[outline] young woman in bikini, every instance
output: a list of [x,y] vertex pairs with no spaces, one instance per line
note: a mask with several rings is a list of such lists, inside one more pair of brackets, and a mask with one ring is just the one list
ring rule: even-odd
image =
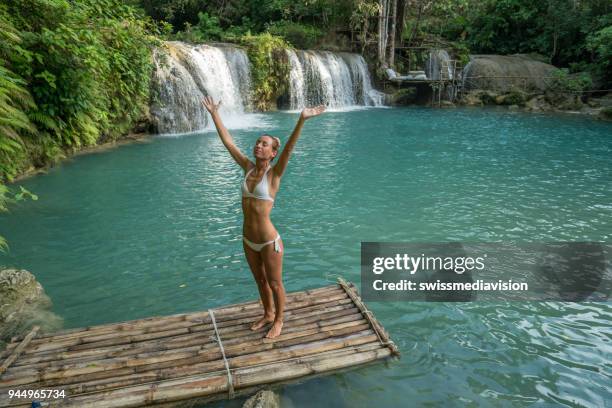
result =
[[274,338],[281,334],[285,301],[285,293],[282,279],[283,241],[269,218],[275,196],[279,189],[281,178],[285,170],[291,153],[299,137],[305,121],[322,113],[326,109],[323,105],[304,109],[301,113],[295,128],[275,165],[271,167],[271,163],[277,155],[280,147],[280,139],[264,134],[257,139],[253,151],[255,163],[248,159],[234,143],[231,136],[223,124],[218,111],[221,101],[216,105],[211,97],[207,97],[201,102],[210,113],[222,142],[236,162],[242,167],[246,174],[241,186],[242,190],[242,206],[244,218],[243,227],[243,246],[247,261],[257,284],[264,310],[264,316],[251,325],[251,330],[258,330],[269,323],[273,323],[265,337]]

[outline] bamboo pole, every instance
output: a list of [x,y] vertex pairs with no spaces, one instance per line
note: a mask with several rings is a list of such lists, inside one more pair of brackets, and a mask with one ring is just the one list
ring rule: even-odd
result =
[[[302,318],[289,321],[285,320],[283,328],[283,333],[288,333],[316,327],[322,327],[328,324],[329,321],[345,321],[354,320],[360,317],[358,308],[354,307],[328,313],[322,313],[319,315],[309,316]],[[221,332],[224,339],[224,344],[232,344],[241,343],[250,338],[257,339],[261,339],[264,333],[266,333],[270,326],[266,325],[259,329],[254,331],[249,328],[243,330],[226,333]]]
[[[156,408],[168,408],[191,407],[202,406],[209,403],[227,398],[226,392],[219,393],[201,397],[190,397],[181,400],[164,402],[158,401],[154,404]],[[328,375],[328,372],[320,372],[290,379],[285,379],[274,382],[274,386],[287,385],[322,376]],[[244,397],[252,395],[261,389],[266,387],[266,384],[249,386],[236,390],[235,397]],[[355,347],[352,352],[370,351],[370,350],[381,349],[379,342],[377,342]],[[345,351],[344,349],[339,351],[332,351],[319,354],[319,356],[335,354],[334,356],[339,357],[351,353],[351,351]],[[348,366],[332,370],[337,374],[348,372],[354,369],[356,366]],[[30,408],[31,403],[23,404],[13,400],[11,408]],[[360,367],[368,366],[375,363],[377,359],[360,363]],[[84,398],[89,394],[82,394],[77,397]],[[106,407],[104,400],[99,406]],[[57,403],[50,406],[57,407]],[[0,406],[2,401],[0,397]],[[385,358],[384,356],[379,358]]]
[[343,287],[347,294],[361,311],[364,316],[371,324],[373,329],[380,337],[382,344],[388,347],[391,351],[392,355],[399,358],[400,354],[399,350],[393,341],[391,341],[388,334],[374,316],[372,312],[369,311],[357,293],[355,288],[351,288],[343,278],[338,277],[339,284]]
[[[29,347],[25,354],[45,353],[52,352],[56,353],[63,349],[77,350],[121,344],[133,343],[141,341],[171,337],[213,327],[207,321],[196,326],[149,333],[145,333],[123,336],[112,335],[113,333],[104,334],[97,336],[89,336],[84,338],[74,337],[68,338],[60,341],[40,343],[38,345]],[[297,309],[329,302],[338,301],[346,298],[346,293],[340,292],[320,299],[315,298],[311,298],[295,302],[287,303],[287,310]],[[249,315],[258,316],[261,312],[254,310]],[[242,316],[248,313],[241,311]],[[218,321],[223,321],[221,316]]]
[[3,374],[8,368],[20,355],[23,351],[28,345],[38,332],[40,328],[38,325],[35,325],[8,357],[0,366],[0,379]]
[[[222,391],[218,393],[202,397],[197,397],[189,396],[185,399],[177,401],[171,401],[164,403],[157,400],[155,406],[158,408],[176,408],[178,402],[182,407],[184,403],[190,406],[197,406],[226,398],[226,393]],[[348,354],[360,353],[364,351],[379,350],[387,351],[386,347],[382,349],[379,342],[376,338],[376,342],[368,343],[361,346],[357,346],[338,350],[339,351],[330,351],[317,354],[317,357],[323,358],[332,355],[336,357],[345,356]],[[294,383],[297,380],[301,381],[327,374],[327,372],[319,372],[292,379],[284,379],[273,383],[276,385],[281,385]],[[247,386],[236,390],[235,397],[240,397],[252,394],[262,388],[258,386]],[[97,394],[82,394],[70,399],[75,400],[77,397],[84,401],[90,396],[95,397],[101,395],[98,391]],[[31,404],[21,404],[14,400],[11,403],[11,408],[29,408]],[[352,369],[353,366],[346,366],[341,368],[339,367],[333,370],[336,373],[341,373]],[[369,365],[376,361],[376,358],[368,362],[361,362],[360,365]],[[99,405],[93,405],[106,407],[107,402],[103,398]],[[224,372],[220,371],[216,373],[206,373],[206,375],[220,375]],[[378,358],[386,358],[390,353],[385,353],[387,354]],[[2,400],[0,396],[0,405],[4,406],[9,404],[2,404]],[[151,386],[156,389],[155,383]],[[57,404],[53,404],[50,406],[57,406]],[[376,337],[376,335],[372,333],[372,336]],[[143,406],[141,404],[133,406]],[[304,361],[301,357],[299,360]],[[72,393],[67,395],[73,396]]]
[[[366,332],[361,332],[338,339],[333,338],[310,344],[293,346],[286,349],[282,349],[276,350],[281,358],[284,352],[309,354],[316,353],[320,355],[328,353],[322,351],[318,352],[316,348],[320,345],[331,350],[341,348],[354,352],[358,352],[362,349],[355,347],[363,344],[368,345],[368,349],[373,349],[381,347],[377,340],[377,336],[371,331]],[[160,379],[165,379],[183,377],[193,374],[223,372],[224,366],[222,361],[219,360],[185,367],[174,367],[145,373],[146,375]],[[253,365],[253,360],[256,359],[262,364],[268,362],[274,362],[273,351],[263,351],[263,352],[231,358],[228,359],[232,369]],[[108,385],[108,383],[132,380],[139,382],[145,382],[140,380],[141,373],[123,377],[112,377],[112,378],[76,384],[77,390],[80,387],[97,389],[101,386]],[[117,386],[126,386],[119,383]]]
[[[212,402],[227,399],[224,393],[202,397],[192,398],[185,400],[175,402],[159,403],[155,405],[155,408],[174,408],[199,407]],[[331,372],[320,372],[299,377],[277,381],[273,383],[273,387],[303,383],[304,381],[329,375]],[[244,387],[235,392],[235,398],[252,396],[260,390],[268,388],[271,384],[262,384]],[[343,374],[355,370],[357,366],[349,366],[341,368],[334,369],[332,374]],[[369,366],[377,362],[377,359],[361,363],[358,368]]]
[[1,351],[0,352],[0,361],[2,361],[8,357],[11,353],[11,351],[17,346],[14,346],[9,349],[6,348],[6,347]]
[[[178,329],[165,332],[161,332],[123,337],[108,338],[106,340],[82,343],[77,339],[70,342],[75,344],[69,347],[69,350],[75,351],[78,350],[84,350],[106,346],[113,346],[122,344],[135,343],[151,340],[162,339],[168,340],[173,337],[180,335],[185,335],[198,332],[206,332],[206,336],[210,335],[208,332],[212,331],[212,325],[208,324],[185,329]],[[337,302],[335,301],[346,299],[346,294],[343,293],[326,299],[305,301],[301,303],[310,305],[322,302]],[[50,349],[57,348],[57,346],[49,345],[43,347]],[[289,310],[299,305],[295,303],[288,307]],[[260,315],[260,312],[252,315],[254,318]]]
[[[212,375],[208,374],[194,376],[173,380],[122,388],[100,393],[74,396],[62,401],[51,401],[50,406],[75,407],[85,408],[89,407],[122,408],[181,401],[198,397],[224,394],[227,390],[227,379],[224,372],[218,372]],[[233,375],[238,388],[246,388],[260,384],[266,384],[298,378],[305,376],[332,371],[365,363],[388,357],[391,352],[386,348],[379,348],[374,350],[348,354],[342,351],[324,356],[301,357],[281,362],[234,370]]]
[[[159,368],[175,367],[200,363],[222,359],[220,351],[217,347],[206,350],[179,351],[164,355],[145,356],[137,359],[111,359],[94,363],[81,364],[70,367],[47,368],[41,371],[37,370],[26,370],[8,375],[0,381],[0,387],[12,387],[27,384],[38,383],[47,387],[59,384],[70,384],[75,382],[82,381],[86,378],[95,379],[118,375],[149,371]],[[318,329],[312,329],[305,333],[301,332],[285,334],[278,342],[255,342],[233,345],[226,348],[226,355],[231,357],[266,350],[311,342],[316,340],[347,335],[369,329],[367,322],[363,319],[349,322],[337,323]]]
[[[364,354],[375,352],[376,358],[369,361],[395,354],[393,349],[394,345],[382,327],[361,301],[353,285],[339,278],[342,297],[331,296],[326,304],[309,298],[294,303],[293,316],[286,319],[285,330],[277,339],[261,339],[261,334],[247,330],[250,321],[244,314],[261,312],[261,306],[229,305],[225,318],[225,327],[219,329],[228,358],[234,379],[242,391],[255,387],[257,383],[241,382],[242,377],[247,378],[259,369],[264,374],[256,376],[259,380],[279,372],[293,372],[292,367],[307,362],[316,362],[317,367],[327,367],[325,358],[333,352],[335,357],[349,368],[354,361],[363,359]],[[75,369],[64,370],[71,365],[41,364],[39,368],[52,376],[64,371],[58,378],[45,379],[41,376],[37,386],[51,386],[55,382],[74,391],[96,393],[89,395],[83,394],[70,399],[67,403],[82,406],[112,406],[115,400],[132,401],[136,405],[116,405],[121,406],[143,406],[143,394],[145,405],[153,402],[163,404],[198,397],[214,399],[224,396],[228,388],[227,376],[218,346],[210,343],[201,343],[177,349],[163,348],[163,344],[169,342],[167,337],[147,341],[146,334],[143,340],[130,346],[141,346],[146,343],[150,348],[133,347],[125,350],[122,343],[105,351],[109,356],[124,352],[133,357],[116,360],[116,366],[112,366],[113,357],[101,362],[112,364],[101,371],[79,375],[78,369],[89,368],[87,361],[76,362],[84,356],[77,353],[90,353],[94,350],[76,350],[72,362]],[[170,379],[171,376],[189,377],[190,373],[197,373],[200,380],[195,393],[187,392],[193,382],[182,383],[185,379]],[[209,331],[194,332],[192,340],[175,336],[175,345],[197,341]],[[54,351],[38,353],[43,360]],[[136,358],[150,364],[128,363]],[[368,348],[357,349],[357,344],[366,344]],[[288,375],[279,381],[286,381],[295,378]],[[318,373],[307,367],[307,375]],[[169,324],[172,330],[177,330],[180,326]],[[61,367],[54,373],[49,366]],[[2,380],[0,387],[5,387],[9,382]],[[274,361],[284,357],[289,359],[282,362]],[[175,384],[182,390],[171,389]],[[250,341],[248,336],[259,336]],[[107,340],[97,337],[98,342]],[[289,310],[285,317],[292,316]],[[11,367],[11,375],[16,371]],[[109,405],[109,395],[113,402]],[[206,371],[217,370],[212,373]]]
[[[50,367],[78,362],[93,361],[116,357],[122,357],[149,352],[177,349],[182,347],[201,346],[205,344],[214,343],[214,340],[210,337],[213,331],[206,333],[198,333],[188,336],[179,337],[166,341],[152,341],[99,349],[86,350],[85,353],[77,351],[70,354],[66,354],[63,359],[51,361],[46,360],[28,361],[23,364],[13,367],[28,368],[37,368]],[[323,320],[327,320],[353,314],[358,311],[352,303],[349,305],[342,305],[332,308],[330,308],[319,315],[308,316],[302,318],[301,315],[293,316],[285,320],[285,332],[292,331],[294,326],[320,320],[325,324]],[[255,339],[258,333],[267,329],[263,328],[255,332],[247,328],[243,329],[240,333],[234,331],[233,333],[248,335],[254,335]],[[223,343],[231,344],[241,340],[234,339]],[[227,335],[223,329],[220,333]]]
[[[8,378],[18,376],[29,373],[30,375],[41,370],[47,373],[56,371],[82,367],[97,366],[114,362],[120,363],[128,361],[137,357],[140,362],[144,364],[144,358],[169,357],[174,357],[178,358],[186,353],[192,353],[201,354],[210,350],[214,350],[218,347],[213,338],[206,338],[207,342],[198,341],[191,347],[177,348],[165,350],[156,350],[150,351],[142,350],[136,355],[120,356],[109,354],[109,358],[94,360],[77,360],[69,362],[61,362],[61,364],[43,364],[21,367],[12,367]],[[282,335],[278,337],[277,341],[315,334],[314,329],[324,330],[332,326],[336,327],[342,323],[352,322],[363,319],[356,307],[340,313],[332,313],[326,316],[322,320],[313,322],[310,320],[298,319],[288,322]],[[260,333],[248,330],[249,337],[243,336],[224,341],[224,345],[245,347],[257,345],[265,341]]]
[[[58,340],[71,337],[76,334],[81,336],[86,333],[96,334],[100,334],[104,332],[114,332],[128,330],[136,326],[142,327],[151,326],[163,326],[173,322],[178,322],[187,321],[190,319],[201,319],[208,316],[208,311],[196,311],[198,312],[185,313],[163,316],[155,316],[127,321],[118,323],[110,323],[79,328],[66,329],[52,333],[42,334],[36,338],[35,344],[54,340]],[[305,299],[325,292],[336,291],[341,288],[336,284],[330,286],[289,293],[287,295],[287,301],[297,300],[298,298]],[[249,301],[236,304],[218,310],[227,310],[231,312],[232,308],[241,308],[242,311],[252,308],[260,307],[260,301]],[[23,340],[23,336],[17,336],[12,339],[12,343]]]
[[[107,408],[120,407],[133,407],[160,402],[178,401],[196,397],[225,392],[227,388],[225,375],[217,375],[212,377],[202,376],[182,379],[158,384],[125,388],[96,395],[70,398],[63,406],[70,407],[76,406],[83,408],[103,406]],[[389,349],[384,348],[347,356],[346,355],[305,358],[299,358],[294,361],[236,370],[233,375],[239,388],[302,377],[307,375],[321,373],[361,364],[387,357],[390,353]]]
[[[121,377],[115,377],[107,379],[76,384],[66,389],[66,393],[70,395],[89,393],[108,390],[138,384],[155,381],[160,381],[166,378],[176,378],[180,376],[188,376],[206,372],[222,371],[224,367],[222,362],[216,361],[214,362],[190,366],[185,369],[163,369],[152,372]],[[313,342],[311,349],[298,349],[290,353],[294,357],[305,356],[309,354],[317,353],[318,356],[326,355],[338,349],[345,344],[350,344],[340,350],[346,353],[357,353],[382,348],[375,334],[368,336],[351,336],[352,338],[347,337],[345,343],[335,341],[323,346],[319,349],[327,351],[313,351],[314,346]],[[228,360],[232,369],[245,367],[253,365],[242,357],[236,357]],[[261,359],[253,353],[253,359],[259,359],[257,364],[264,364],[270,362],[274,362],[276,357],[270,352],[266,351],[261,353]]]
[[[220,330],[225,330],[226,334],[222,336],[232,371],[257,364],[265,366],[265,370],[270,370],[270,362],[283,357],[285,352],[289,356],[308,355],[314,353],[319,357],[338,348],[341,343],[343,348],[351,347],[349,339],[353,335],[353,342],[374,342],[377,338],[388,356],[394,355],[393,344],[384,330],[361,301],[353,285],[339,278],[343,296],[329,309],[317,300],[308,299],[294,304],[294,316],[286,320],[286,325],[282,334],[277,339],[262,339],[260,334],[248,331],[242,326],[248,326],[249,320],[240,315],[236,318],[236,313],[249,310],[249,308],[230,306],[234,313],[227,313],[227,326]],[[219,370],[224,368],[218,346],[207,344],[176,349],[167,349],[163,351],[151,349],[133,356],[139,363],[127,363],[133,358],[114,359],[116,365],[112,365],[113,359],[103,360],[104,368],[96,370],[86,361],[77,362],[78,358],[70,364],[56,366],[56,372],[42,364],[43,373],[38,379],[50,386],[54,382],[83,392],[102,391],[106,395],[110,386],[116,388],[120,396],[126,386],[154,380],[159,383],[154,386],[156,391],[160,386],[166,387],[175,380],[164,380],[163,375],[188,375],[196,370]],[[10,378],[17,371],[13,367],[7,380],[0,382],[0,387],[11,386]],[[219,393],[227,391],[227,373],[223,370],[215,374],[225,379],[225,385]],[[167,396],[155,401],[160,403],[173,400],[172,391]],[[213,375],[204,381],[214,389],[216,384]],[[161,346],[164,340],[159,338],[152,343]],[[249,342],[247,336],[259,336]],[[20,374],[29,372],[27,366]],[[334,301],[335,295],[326,300]],[[129,387],[130,393],[134,391],[134,387]],[[85,369],[84,374],[77,371]],[[327,317],[327,322],[321,319]],[[313,344],[318,343],[321,348]]]
[[[123,332],[127,334],[131,334],[130,330],[148,330],[148,332],[175,327],[179,328],[187,325],[205,322],[210,322],[207,311],[200,311],[187,314],[182,314],[165,317],[154,317],[120,323],[115,323],[96,326],[91,326],[85,329],[70,329],[64,332],[58,332],[38,337],[32,344],[39,344],[69,339],[77,336],[83,338],[90,336],[102,336],[105,334],[114,334],[118,332]],[[317,296],[323,296],[334,292],[339,294],[339,286],[336,285],[328,287],[288,294],[287,299],[292,302],[302,301]],[[234,308],[239,307],[241,311],[253,311],[261,308],[259,301],[252,301],[241,304],[231,305],[225,308],[219,308],[220,314],[224,315],[227,311],[231,312]]]
[[[84,375],[91,379],[147,371],[157,368],[164,368],[205,362],[222,358],[218,347],[211,347],[210,349],[195,351],[177,351],[171,354],[118,359],[103,360],[93,364],[89,363],[78,364],[72,367],[46,368],[42,370],[32,369],[26,369],[19,371],[11,371],[0,382],[0,388],[5,388],[35,383],[46,386],[51,386],[57,383],[62,384],[69,384],[81,380]],[[261,339],[248,343],[232,345],[226,348],[226,356],[233,356],[289,346],[332,337],[342,336],[355,332],[369,329],[369,325],[365,319],[342,323],[336,323],[320,328],[307,330],[299,332],[282,334],[273,341],[264,342],[271,339]]]
[[[344,338],[340,341],[333,339],[309,344],[307,349],[297,345],[288,349],[273,351],[266,351],[246,356],[229,359],[232,370],[249,367],[260,366],[286,359],[313,355],[322,356],[340,352],[346,355],[351,354],[378,349],[382,348],[381,347],[375,334],[367,336],[355,335]],[[222,372],[223,366],[221,362],[215,362],[197,366],[193,366],[186,370],[181,370],[179,375],[175,375],[175,377],[181,377],[204,372],[211,373],[217,371]],[[91,384],[90,386],[96,387],[100,384]],[[168,377],[167,371],[164,375]]]
[[[79,376],[78,378],[70,377],[57,379],[54,381],[45,381],[36,383],[35,387],[43,387],[46,389],[58,387],[62,389],[73,386],[78,388],[79,384],[100,380],[111,380],[132,375],[133,382],[137,383],[146,382],[147,380],[163,378],[167,380],[172,379],[163,377],[168,375],[183,376],[194,370],[198,373],[202,373],[201,369],[205,369],[218,368],[223,366],[220,353],[216,353],[212,358],[203,358],[202,361],[191,361],[189,366],[178,367],[172,364],[161,364],[154,368],[156,369],[146,368],[150,370],[143,373],[138,368],[131,370],[124,369],[120,370],[114,370],[110,373],[98,373],[98,375],[91,375]],[[374,339],[375,333],[367,328],[367,323],[357,328],[366,329],[352,333],[357,337],[364,337],[363,341],[370,341]],[[30,389],[33,385],[21,384],[9,384],[6,388],[16,389],[17,388]],[[270,347],[258,347],[248,352],[267,351],[271,350]],[[340,335],[352,334],[349,330],[344,330],[345,333],[334,333]],[[346,337],[338,339],[341,342],[345,342]]]
[[[186,335],[178,336],[167,339],[145,341],[137,343],[132,343],[125,345],[101,347],[94,349],[68,351],[55,354],[34,355],[30,357],[21,357],[13,367],[39,367],[45,365],[42,363],[63,364],[75,361],[86,361],[131,355],[149,351],[162,350],[168,350],[174,348],[187,347],[202,344],[202,341],[208,339],[211,334],[202,332],[197,332]],[[286,328],[299,322],[304,323],[338,317],[355,312],[356,308],[349,297],[337,302],[337,306],[330,307],[330,303],[315,306],[311,309],[301,309],[287,312],[285,317]],[[220,333],[224,335],[231,333],[244,333],[249,334],[261,332],[266,326],[256,332],[250,331],[250,324],[254,321],[250,318],[239,320],[240,325],[221,327],[223,324],[218,324]],[[302,315],[301,310],[305,313],[318,313],[312,315],[308,314]]]
[[[329,292],[319,297],[309,297],[302,299],[286,301],[285,313],[294,312],[299,313],[299,310],[312,308],[325,303],[347,299],[346,294],[341,290]],[[218,323],[221,322],[232,321],[250,316],[260,316],[263,312],[263,307],[260,306],[256,309],[244,311],[245,310],[238,310],[231,313],[226,313],[226,309],[215,309],[215,316]],[[217,319],[217,310],[219,311],[219,316]]]

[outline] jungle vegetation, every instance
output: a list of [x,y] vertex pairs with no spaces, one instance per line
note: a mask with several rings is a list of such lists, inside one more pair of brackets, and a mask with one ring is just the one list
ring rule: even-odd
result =
[[[152,69],[152,50],[163,40],[180,40],[192,42],[226,41],[239,43],[247,47],[254,67],[256,90],[263,97],[278,84],[274,76],[280,75],[269,62],[281,47],[352,49],[361,53],[375,66],[402,67],[404,59],[416,57],[402,46],[444,46],[466,59],[469,53],[538,53],[554,65],[565,68],[564,73],[585,72],[598,88],[612,88],[612,3],[608,0],[271,0],[5,0],[0,4],[0,182],[10,181],[28,169],[46,166],[83,147],[115,139],[124,135],[147,113],[150,98],[149,87]],[[0,183],[0,211],[6,210],[7,199],[28,197],[25,192],[15,193]],[[571,81],[569,77],[561,75],[560,81]]]

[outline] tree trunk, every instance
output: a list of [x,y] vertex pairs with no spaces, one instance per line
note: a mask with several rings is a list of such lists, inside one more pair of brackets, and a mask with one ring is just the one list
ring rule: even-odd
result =
[[392,0],[391,13],[391,22],[390,41],[389,56],[389,66],[392,67],[394,66],[395,54],[395,47],[396,29],[397,7],[397,0]]
[[397,16],[396,27],[397,27],[396,32],[396,39],[399,38],[399,45],[403,47],[403,33],[405,26],[406,15],[408,9],[407,4],[407,0],[398,0]]
[[367,33],[369,29],[369,19],[367,16],[364,20],[362,31],[361,45],[362,47],[361,54],[364,55],[367,46],[367,42],[368,38],[367,37]]
[[379,49],[379,63],[382,67],[387,65],[387,51],[389,40],[389,25],[390,13],[389,0],[379,0],[380,11],[379,14],[379,37],[378,41]]
[[550,64],[553,64],[555,56],[556,56],[557,52],[558,33],[556,29],[555,30],[553,37],[553,48],[552,53],[550,57]]
[[422,13],[423,9],[423,2],[420,0],[418,0],[418,10],[416,19],[415,24],[411,33],[409,40],[408,45],[411,45],[418,31],[418,27],[420,23]]
[[385,6],[386,0],[378,0],[378,60],[378,64],[382,66],[385,61],[385,51],[383,47],[383,35],[385,28],[384,22],[385,20]]

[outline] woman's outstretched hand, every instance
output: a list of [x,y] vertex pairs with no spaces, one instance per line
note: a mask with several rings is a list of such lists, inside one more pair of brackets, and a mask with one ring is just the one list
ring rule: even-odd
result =
[[304,108],[301,113],[301,117],[305,120],[313,117],[319,115],[324,112],[326,108],[325,105],[321,105],[311,108]]
[[221,104],[221,99],[216,105],[214,102],[213,98],[210,96],[206,96],[202,101],[203,106],[204,106],[211,115],[215,112],[217,112],[219,107]]

